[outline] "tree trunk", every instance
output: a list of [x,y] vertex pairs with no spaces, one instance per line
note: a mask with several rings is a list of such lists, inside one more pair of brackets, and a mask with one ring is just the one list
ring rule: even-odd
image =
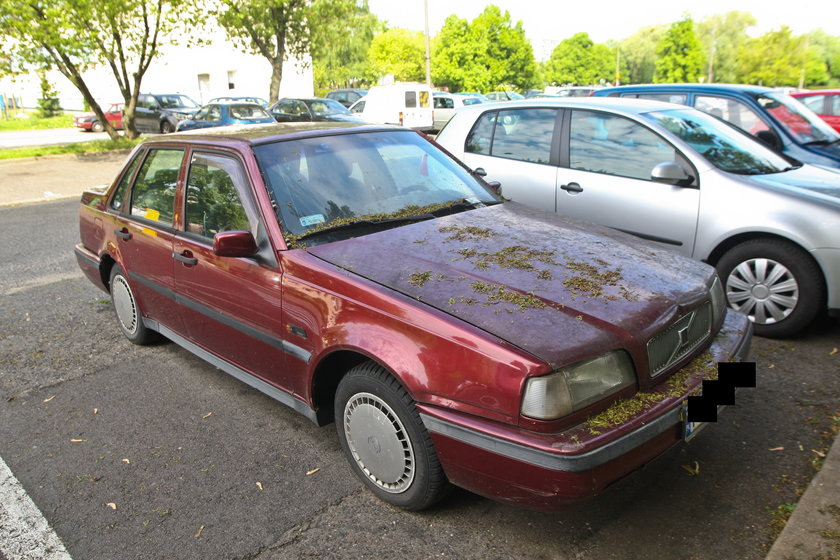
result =
[[282,79],[283,69],[283,56],[277,57],[271,60],[272,71],[270,85],[269,98],[269,103],[273,104],[279,100],[279,90]]

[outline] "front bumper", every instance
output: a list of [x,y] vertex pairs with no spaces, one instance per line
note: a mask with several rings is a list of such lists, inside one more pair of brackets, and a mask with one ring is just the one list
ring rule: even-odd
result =
[[743,361],[748,354],[752,335],[752,325],[744,315],[730,311],[722,329],[703,356],[713,366],[687,378],[676,396],[671,388],[667,397],[618,426],[595,429],[585,423],[560,433],[546,434],[494,423],[456,412],[420,405],[421,417],[432,438],[440,460],[450,481],[480,495],[519,506],[548,511],[560,510],[601,493],[616,482],[659,456],[682,440],[685,426],[684,405],[686,398],[697,391],[703,380],[716,371],[715,362]]

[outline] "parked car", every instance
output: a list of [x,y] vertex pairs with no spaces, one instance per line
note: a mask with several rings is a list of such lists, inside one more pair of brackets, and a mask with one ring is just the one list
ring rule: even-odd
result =
[[328,92],[325,97],[337,101],[348,108],[354,103],[367,94],[368,89],[360,89],[339,89]]
[[543,90],[537,89],[529,89],[522,92],[524,98],[531,98],[543,93]]
[[729,304],[749,314],[759,335],[782,338],[797,333],[825,309],[838,316],[840,308],[840,173],[792,161],[729,124],[693,108],[647,100],[591,97],[587,98],[544,99],[462,108],[435,139],[474,170],[481,168],[487,179],[501,182],[506,197],[538,208],[586,219],[642,237],[716,266],[725,283]]
[[190,118],[200,108],[198,104],[188,96],[181,94],[139,94],[135,113],[135,125],[138,131],[164,134],[174,132],[179,122]]
[[218,103],[236,103],[234,102],[253,103],[259,105],[266,109],[269,105],[268,101],[260,97],[244,96],[226,96],[224,97],[217,97],[210,100],[207,104]]
[[524,96],[514,91],[495,91],[484,94],[488,101],[506,101],[519,99],[523,99]]
[[511,504],[551,510],[597,494],[695,432],[697,425],[684,419],[686,399],[716,372],[715,363],[743,359],[750,343],[750,323],[743,314],[728,310],[714,269],[622,234],[500,200],[488,187],[423,135],[405,128],[327,123],[292,123],[209,130],[202,134],[150,138],[136,147],[110,188],[86,190],[81,201],[78,263],[91,282],[111,294],[119,328],[132,343],[148,343],[160,334],[322,425],[335,421],[340,443],[356,476],[380,499],[407,509],[421,509],[437,501],[451,483]]
[[269,108],[269,113],[278,122],[299,122],[322,121],[357,122],[365,122],[360,118],[354,115],[345,107],[335,100],[323,98],[283,98]]
[[427,132],[434,129],[434,122],[431,89],[424,84],[414,83],[397,83],[392,85],[376,86],[369,89],[367,94],[350,107],[350,111],[366,122],[376,124],[395,124]]
[[[101,132],[105,129],[95,113],[87,112],[73,117],[73,125],[85,131]],[[123,111],[124,103],[120,102],[118,103],[112,103],[105,113],[105,117],[115,129],[119,130],[123,128]]]
[[790,94],[795,98],[801,102],[815,113],[838,132],[840,132],[840,89],[828,89],[824,90],[814,90],[797,92]]
[[593,95],[595,91],[602,88],[599,86],[570,86],[564,87],[555,90],[553,94],[560,97],[585,97]]
[[439,92],[433,93],[433,107],[434,129],[439,130],[448,122],[458,108],[476,104],[484,103],[484,100],[475,96],[462,95]]
[[276,122],[274,118],[270,115],[259,104],[242,102],[235,102],[231,103],[214,103],[208,104],[201,108],[189,119],[178,122],[176,130],[181,131],[207,128],[237,124],[255,124]]
[[593,96],[617,96],[659,100],[691,106],[722,119],[758,138],[775,149],[802,162],[832,168],[840,168],[840,135],[829,126],[811,110],[782,91],[756,86],[716,84],[652,84],[623,86],[598,89]]

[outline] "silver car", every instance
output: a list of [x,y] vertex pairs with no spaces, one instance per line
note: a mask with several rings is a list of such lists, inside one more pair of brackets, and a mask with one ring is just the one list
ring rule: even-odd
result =
[[727,123],[694,109],[648,100],[601,98],[537,99],[461,108],[437,137],[437,141],[487,180],[501,182],[504,196],[525,204],[600,223],[661,244],[714,265],[724,280],[730,305],[747,313],[754,323],[756,334],[768,337],[787,337],[801,330],[826,308],[832,316],[840,316],[840,173],[802,164],[778,153]]

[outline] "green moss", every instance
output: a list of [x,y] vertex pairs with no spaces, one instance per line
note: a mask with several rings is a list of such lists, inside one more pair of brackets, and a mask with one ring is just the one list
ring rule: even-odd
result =
[[[566,264],[567,269],[577,273],[564,281],[563,284],[572,292],[573,296],[580,295],[587,295],[591,297],[600,297],[605,295],[604,286],[616,286],[622,279],[621,269],[602,271],[590,264],[583,262],[570,259]],[[596,258],[595,262],[605,267],[610,266],[604,261]],[[606,299],[615,299],[615,296],[606,296]]]
[[421,287],[432,278],[432,271],[423,271],[425,272],[415,273],[411,274],[408,283],[415,286]]
[[468,226],[462,227],[453,225],[440,228],[439,231],[443,233],[450,233],[446,240],[469,241],[479,239],[486,239],[491,237],[494,233],[493,231],[487,228],[481,228],[473,226]]
[[529,292],[525,294],[518,292],[509,290],[502,285],[485,283],[480,281],[474,281],[471,285],[474,292],[484,294],[487,298],[488,304],[495,304],[501,302],[506,302],[518,306],[520,310],[545,308],[547,304]]

